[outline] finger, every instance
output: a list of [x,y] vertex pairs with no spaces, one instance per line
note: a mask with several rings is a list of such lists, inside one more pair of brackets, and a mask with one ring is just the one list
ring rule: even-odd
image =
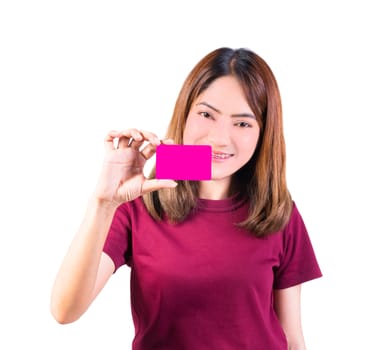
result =
[[159,138],[158,138],[156,134],[143,130],[140,130],[140,132],[144,138],[144,140],[145,140],[152,144],[156,146],[160,144],[161,143]]
[[[141,153],[146,160],[150,159],[156,152],[157,146],[155,146],[152,144],[148,144],[146,147],[145,146],[141,152]],[[174,140],[170,139],[163,139],[165,140],[160,140],[160,144],[170,144],[168,145],[174,144]]]
[[118,148],[126,148],[131,146],[134,142],[132,141],[141,142],[143,141],[143,137],[140,132],[136,129],[129,129],[122,131],[118,142]]
[[[145,147],[144,147],[141,153],[146,160],[150,159],[156,152],[157,146],[154,145],[150,143]],[[163,139],[165,140],[160,140],[160,144],[174,144],[174,140],[170,139]]]
[[150,143],[142,149],[140,153],[141,153],[143,157],[147,160],[151,158],[156,152],[156,148],[158,147],[154,145]]
[[128,142],[127,147],[130,147],[138,151],[143,144],[145,140],[144,141],[144,137],[140,138],[142,139],[136,140],[135,138],[131,137]]
[[140,130],[144,138],[144,140],[148,141],[148,144],[140,150],[140,144],[139,147],[140,152],[144,158],[148,160],[148,159],[152,157],[156,151],[157,146],[161,144],[162,142],[157,136],[156,134],[144,130]]
[[161,143],[164,144],[170,144],[168,145],[172,144],[176,144],[175,143],[173,139],[165,139],[161,140]]
[[158,190],[164,188],[175,188],[178,184],[178,183],[172,180],[162,180],[152,179],[150,180],[145,180],[142,187],[142,194],[146,194],[146,193]]
[[120,137],[121,133],[117,131],[113,130],[112,130],[105,136],[104,141],[104,147],[108,150],[113,150],[115,147],[114,140],[119,137]]

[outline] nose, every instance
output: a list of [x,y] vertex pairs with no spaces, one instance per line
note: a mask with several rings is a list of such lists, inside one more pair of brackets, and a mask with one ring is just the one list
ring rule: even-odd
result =
[[211,127],[208,134],[208,141],[209,141],[211,145],[220,147],[228,145],[230,142],[230,125],[223,120],[226,118],[219,118]]

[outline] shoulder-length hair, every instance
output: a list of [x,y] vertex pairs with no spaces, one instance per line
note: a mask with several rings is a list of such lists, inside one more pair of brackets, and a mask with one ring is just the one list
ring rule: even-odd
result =
[[[281,230],[288,222],[292,209],[292,200],[286,185],[285,146],[283,130],[281,97],[276,80],[269,66],[263,59],[253,52],[244,48],[234,49],[222,47],[213,51],[200,60],[187,77],[177,98],[172,118],[165,137],[173,139],[176,144],[183,144],[183,133],[191,106],[198,96],[216,79],[225,76],[232,76],[236,78],[242,87],[250,107],[254,113],[260,128],[260,134],[257,146],[254,154],[247,164],[237,171],[232,178],[232,188],[244,195],[249,200],[249,210],[247,218],[242,222],[237,224],[259,237]],[[145,204],[150,214],[156,219],[160,220],[165,218],[174,223],[183,221],[195,207],[198,197],[198,183],[194,181],[178,181],[178,186],[171,189],[164,189],[143,195]],[[155,167],[149,176],[154,179],[155,173]]]

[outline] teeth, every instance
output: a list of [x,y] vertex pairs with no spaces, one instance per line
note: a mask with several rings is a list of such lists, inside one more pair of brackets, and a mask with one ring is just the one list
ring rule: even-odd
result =
[[231,154],[221,154],[221,153],[219,154],[213,153],[213,158],[224,159],[230,158],[231,156]]

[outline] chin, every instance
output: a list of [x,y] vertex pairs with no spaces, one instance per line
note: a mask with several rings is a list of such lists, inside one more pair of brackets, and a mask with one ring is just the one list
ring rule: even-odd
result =
[[211,181],[217,181],[230,180],[233,174],[229,173],[225,173],[215,172],[213,170],[212,174]]

